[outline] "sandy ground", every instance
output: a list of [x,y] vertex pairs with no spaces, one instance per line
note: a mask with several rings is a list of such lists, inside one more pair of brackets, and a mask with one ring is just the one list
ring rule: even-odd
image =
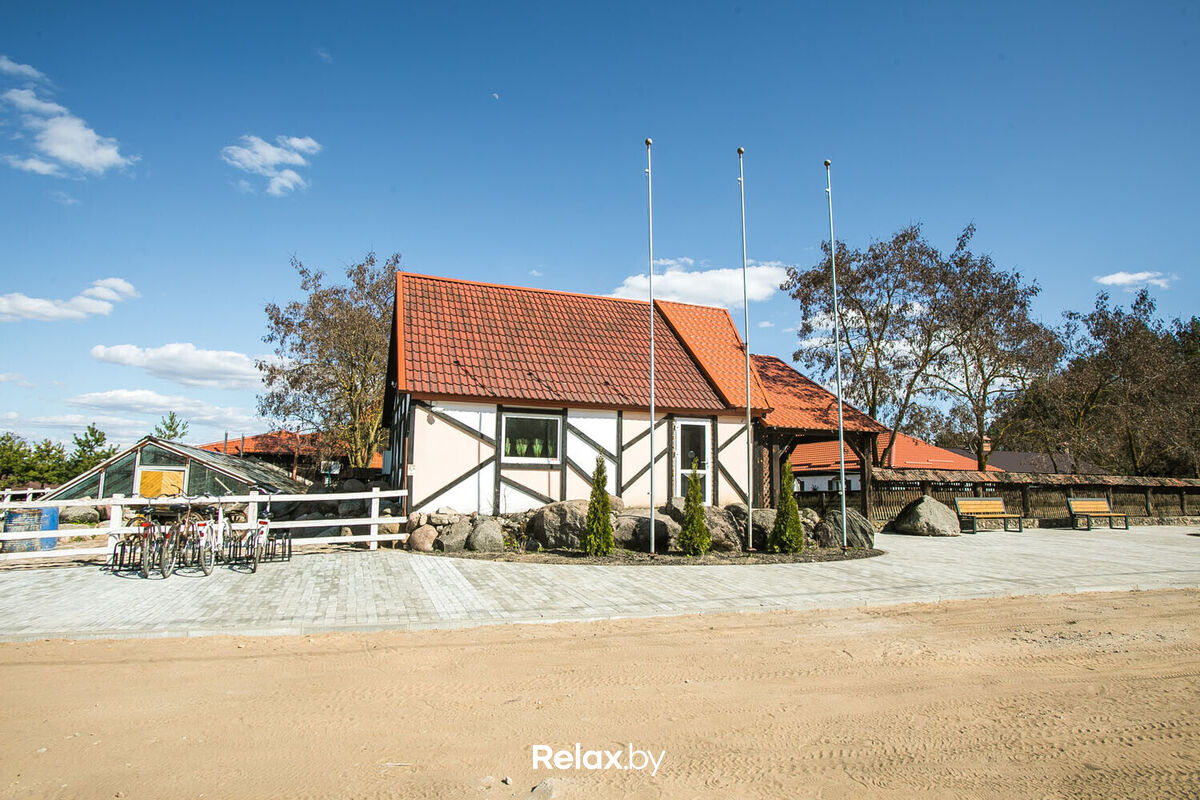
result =
[[[35,642],[0,645],[0,797],[140,798],[525,797],[542,778],[556,777],[559,798],[909,797],[1195,797],[1200,791],[1200,590],[965,601],[859,610],[691,617],[443,631],[304,637]],[[534,745],[574,751],[621,750],[618,763],[627,766],[629,744],[661,760],[657,771],[533,769]]]

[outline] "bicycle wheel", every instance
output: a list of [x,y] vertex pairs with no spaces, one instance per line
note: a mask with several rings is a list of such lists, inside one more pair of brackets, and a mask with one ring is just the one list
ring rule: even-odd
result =
[[183,531],[179,525],[173,525],[168,531],[163,541],[159,566],[163,578],[169,577],[174,571],[178,557],[179,541]]
[[262,555],[263,545],[259,542],[257,532],[252,532],[248,542],[251,572],[256,573]]
[[153,535],[148,532],[143,535],[141,550],[141,557],[139,570],[142,578],[148,578],[154,563],[154,548]]
[[211,575],[215,561],[215,552],[213,538],[213,531],[210,529],[205,532],[204,540],[198,543],[198,560],[201,570],[205,576]]

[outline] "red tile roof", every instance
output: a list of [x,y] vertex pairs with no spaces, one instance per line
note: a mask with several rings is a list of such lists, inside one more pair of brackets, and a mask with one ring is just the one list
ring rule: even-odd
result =
[[[771,409],[763,420],[770,427],[803,430],[837,430],[837,401],[836,396],[800,373],[780,359],[772,356],[752,355],[752,362],[762,381]],[[886,428],[862,412],[843,403],[843,425],[846,430],[865,432],[885,432]]]
[[[196,446],[199,449],[219,453],[227,453],[231,455],[290,455],[294,453],[297,443],[297,433],[286,431],[274,431],[266,433],[244,437],[244,451],[242,436],[232,437],[228,440],[228,451],[224,440]],[[313,441],[314,433],[299,435],[299,454],[304,455],[312,455],[318,452]],[[369,465],[370,469],[382,469],[382,453],[375,453]]]
[[[722,308],[663,301],[657,301],[657,306],[717,391],[724,402],[732,408],[746,408],[746,366],[744,345],[728,311]],[[751,366],[751,410],[765,411],[769,406],[763,387],[755,370]]]
[[[977,464],[975,460],[904,434],[898,434],[887,468],[902,469],[977,470]],[[827,441],[801,444],[794,451],[789,459],[795,472],[825,472],[836,471],[839,466],[837,441]],[[847,446],[845,452],[846,469],[857,472],[860,468],[859,460]],[[880,436],[879,445],[881,454],[889,441],[890,433]],[[998,468],[989,466],[988,471],[1003,471]]]
[[[640,301],[498,285],[403,273],[397,274],[397,385],[419,397],[446,397],[616,408],[646,408],[649,400],[649,303]],[[673,330],[659,305],[655,321],[655,402],[662,410],[714,412],[728,407]],[[712,366],[715,385],[726,383],[724,367]],[[707,345],[695,345],[703,354]]]

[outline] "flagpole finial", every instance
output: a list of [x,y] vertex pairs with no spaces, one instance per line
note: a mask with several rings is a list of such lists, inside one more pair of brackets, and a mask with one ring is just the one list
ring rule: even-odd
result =
[[831,165],[831,160],[827,159],[824,162],[824,166],[828,169]]
[[652,139],[648,137],[645,141],[645,145],[649,148],[652,144]]
[[743,155],[745,151],[743,147],[737,147],[737,152],[739,156]]

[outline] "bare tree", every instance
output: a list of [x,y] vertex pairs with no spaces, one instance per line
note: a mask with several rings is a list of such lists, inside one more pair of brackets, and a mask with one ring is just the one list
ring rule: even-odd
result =
[[321,451],[348,455],[351,467],[366,467],[383,442],[382,410],[396,272],[401,258],[397,253],[380,265],[372,251],[360,262],[345,269],[348,285],[326,286],[324,273],[307,267],[297,259],[291,259],[307,298],[281,306],[267,304],[268,332],[263,341],[275,345],[275,359],[258,362],[267,392],[259,396],[258,407],[260,413],[317,433]]

